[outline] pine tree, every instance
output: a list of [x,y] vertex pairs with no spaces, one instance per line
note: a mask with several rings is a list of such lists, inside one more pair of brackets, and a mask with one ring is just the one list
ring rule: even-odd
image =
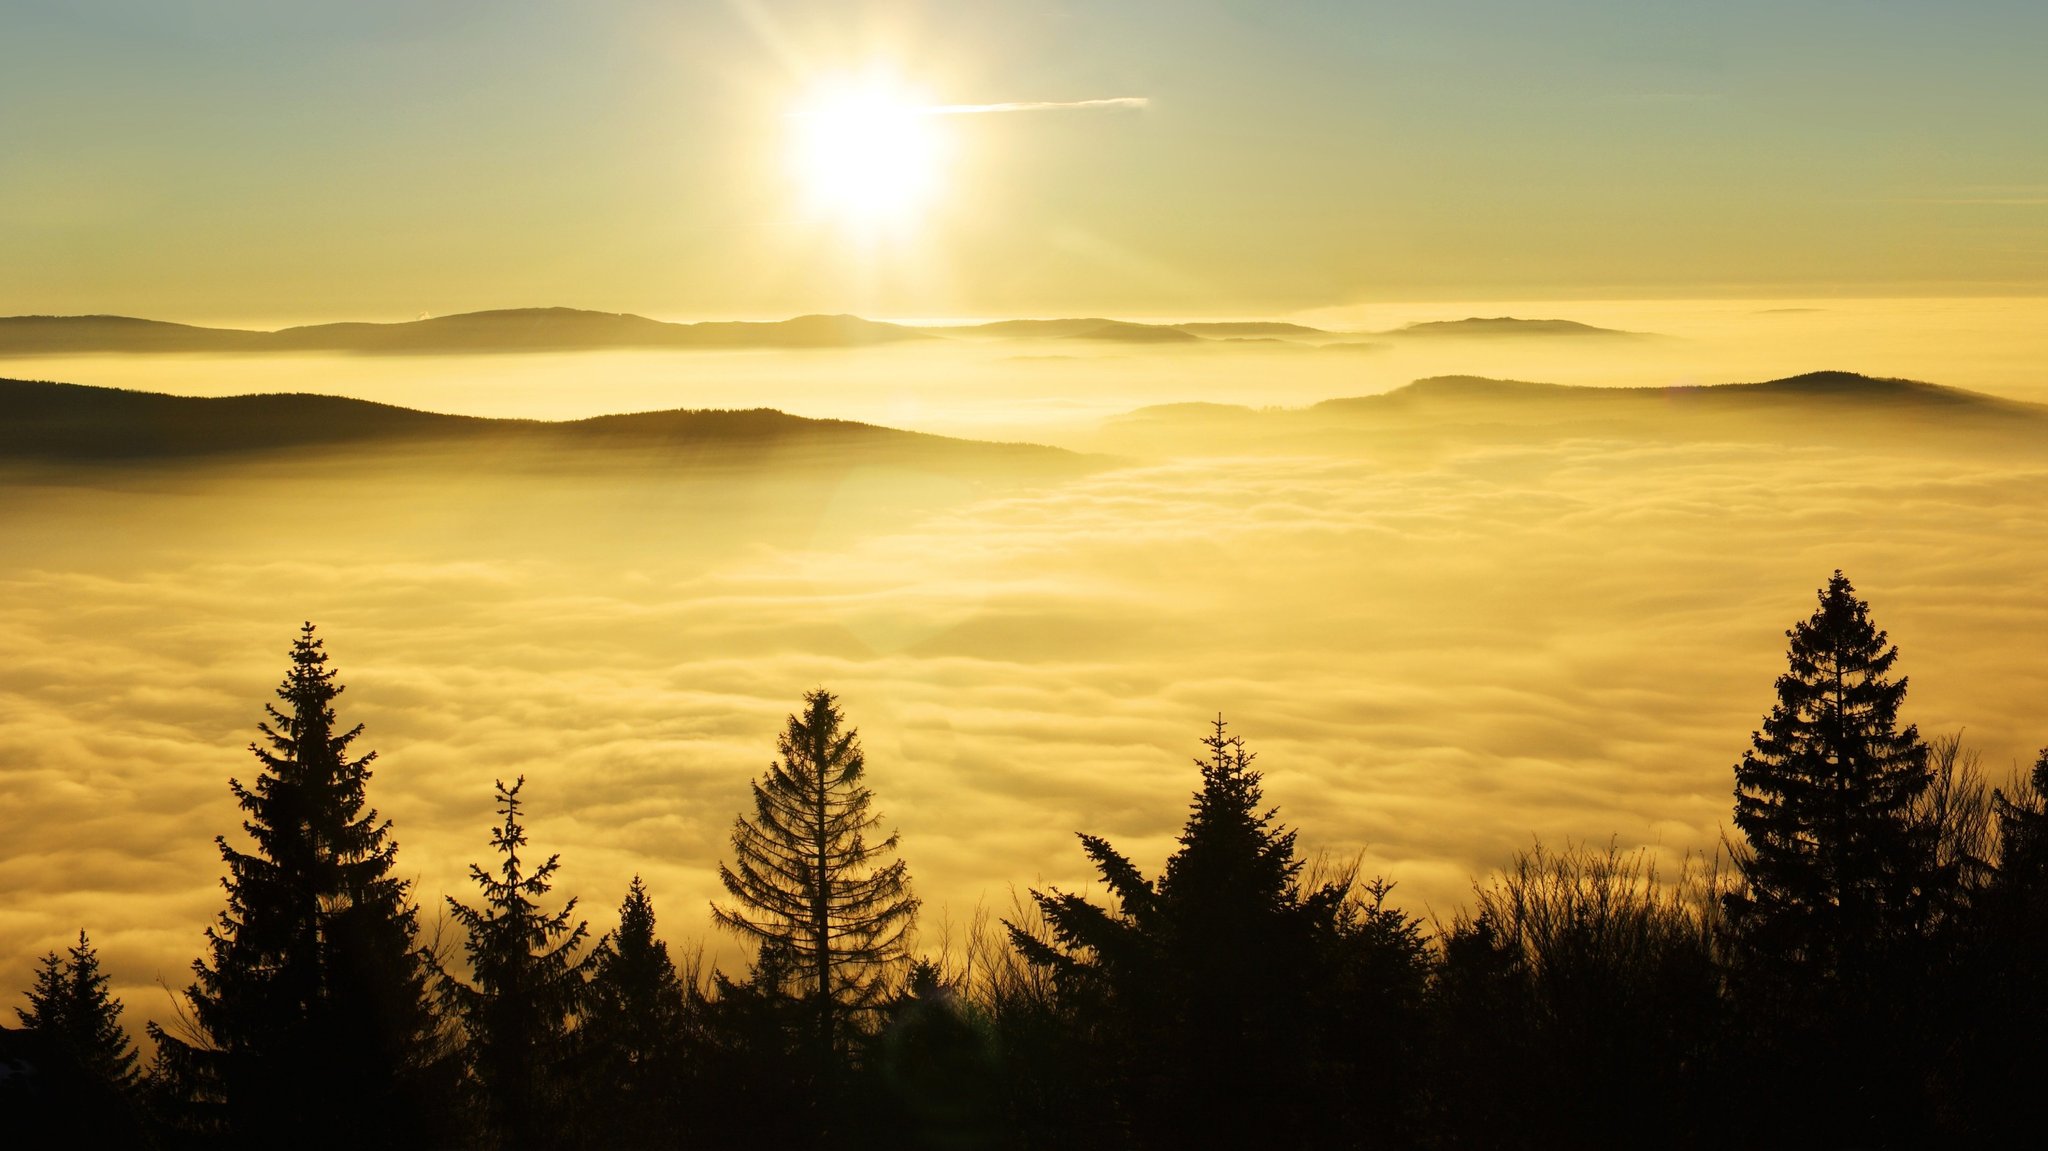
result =
[[854,1034],[874,1019],[888,991],[890,978],[905,960],[905,936],[920,903],[911,893],[905,861],[890,858],[899,848],[895,832],[872,844],[867,837],[881,822],[869,809],[873,795],[864,783],[864,759],[855,729],[847,728],[831,694],[820,689],[806,694],[803,713],[790,716],[778,743],[781,758],[752,786],[754,813],[737,817],[732,834],[734,862],[720,867],[720,879],[736,904],[714,907],[714,920],[763,948],[790,956],[794,991],[802,999],[822,1075]]
[[680,1106],[692,1026],[690,996],[662,940],[656,935],[654,908],[641,878],[635,875],[620,910],[619,928],[595,949],[582,1032],[588,1063],[584,1071],[592,1089],[584,1093],[586,1101],[595,1104],[583,1127],[590,1141],[612,1146],[651,1146],[673,1130]]
[[1209,756],[1196,760],[1202,778],[1178,844],[1156,885],[1104,839],[1086,834],[1079,838],[1118,906],[1112,910],[1059,890],[1031,893],[1051,932],[1050,942],[1010,923],[1011,942],[1028,961],[1052,971],[1063,995],[1114,1023],[1107,1034],[1136,1141],[1163,1146],[1293,1144],[1309,1140],[1313,1108],[1302,1105],[1318,1040],[1309,1008],[1321,991],[1326,959],[1342,935],[1349,880],[1305,884],[1294,832],[1277,823],[1277,811],[1264,805],[1262,780],[1241,737],[1229,736],[1221,717],[1203,742]]
[[1934,782],[1928,752],[1915,727],[1897,724],[1908,680],[1891,676],[1898,655],[1839,570],[1824,588],[1813,616],[1788,631],[1788,671],[1776,680],[1777,700],[1736,770],[1734,822],[1746,840],[1735,855],[1742,883],[1724,901],[1737,1008],[1754,1030],[1747,1038],[1753,1139],[1840,1145],[1927,1142],[1939,998],[1930,982],[1930,931],[1940,910],[1953,905],[1954,868],[1937,861],[1940,827],[1924,818],[1922,799]]
[[138,1055],[118,1021],[124,1006],[109,990],[109,978],[100,971],[98,956],[82,930],[77,945],[63,954],[52,951],[42,961],[33,986],[27,993],[28,1007],[15,1010],[35,1046],[30,1057],[37,1071],[27,1092],[8,1092],[5,1074],[0,1076],[0,1129],[12,1135],[62,1132],[72,1145],[120,1147],[148,1145],[149,1138],[140,1104],[142,1083],[136,1069]]
[[194,963],[189,1034],[181,1037],[151,1025],[180,1091],[238,1142],[320,1147],[427,1140],[440,1046],[408,882],[393,875],[396,847],[389,822],[365,804],[373,752],[352,753],[363,727],[339,729],[332,703],[344,690],[309,622],[292,646],[290,668],[258,728],[263,741],[249,745],[261,768],[253,786],[229,781],[256,850],[245,853],[216,838],[226,867],[227,908],[207,934],[209,956]]
[[43,1034],[61,1048],[80,1071],[97,1082],[125,1091],[136,1085],[138,1056],[119,1020],[125,1006],[109,990],[110,979],[100,971],[98,955],[82,930],[76,947],[69,948],[66,957],[52,950],[43,960],[33,988],[25,994],[30,1006],[15,1010],[23,1026]]
[[577,955],[588,935],[587,923],[573,919],[577,899],[572,896],[558,913],[545,913],[535,900],[549,891],[560,861],[557,854],[527,872],[519,854],[528,842],[519,814],[523,775],[511,787],[495,783],[501,824],[491,831],[491,846],[504,857],[497,876],[473,863],[469,873],[483,893],[482,907],[472,908],[449,896],[448,908],[467,934],[465,945],[474,985],[447,977],[443,986],[461,1020],[468,1042],[467,1055],[472,1085],[480,1099],[485,1123],[500,1147],[515,1148],[561,1146],[569,1140],[560,1095],[570,1075],[574,1025],[582,1009],[593,954]]
[[1908,679],[1889,677],[1899,653],[1873,624],[1847,578],[1838,570],[1820,593],[1816,613],[1787,632],[1789,670],[1776,681],[1777,700],[1736,770],[1734,822],[1745,838],[1748,851],[1737,859],[1745,886],[1727,900],[1730,923],[1752,959],[1786,967],[1785,977],[1801,981],[1860,978],[1869,964],[1919,934],[1945,883],[1934,857],[1936,829],[1914,818],[1915,804],[1933,783],[1927,748],[1912,725],[1899,730],[1897,717]]

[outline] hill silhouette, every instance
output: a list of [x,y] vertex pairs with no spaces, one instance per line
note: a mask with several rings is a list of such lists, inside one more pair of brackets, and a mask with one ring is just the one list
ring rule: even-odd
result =
[[[1357,336],[1283,321],[1204,321],[1175,324],[1140,323],[1099,317],[1003,320],[971,325],[915,327],[843,315],[807,315],[779,321],[716,321],[674,324],[637,315],[556,307],[480,311],[397,322],[350,321],[297,326],[274,331],[207,327],[112,315],[0,317],[0,356],[108,353],[226,353],[477,354],[628,349],[846,348],[938,339],[1046,340],[1159,345],[1241,344],[1252,341],[1313,346],[1348,346]],[[1514,324],[1566,324],[1570,321],[1508,321]]]
[[919,329],[929,334],[953,339],[976,338],[1019,340],[1067,340],[1138,344],[1198,345],[1206,343],[1323,346],[1345,344],[1357,338],[1352,334],[1281,321],[1198,321],[1168,324],[1137,322],[1092,317],[1078,318],[1005,320],[977,324]]
[[1473,317],[1457,320],[1413,323],[1379,335],[1399,337],[1452,338],[1588,337],[1615,338],[1641,338],[1646,334],[1598,327],[1575,321],[1559,319],[1527,319],[1504,317]]
[[205,327],[110,315],[54,316],[32,315],[0,318],[0,354],[66,354],[114,351],[144,353],[208,352],[261,350],[259,345],[272,334],[266,332]]
[[526,308],[476,312],[391,323],[347,322],[292,327],[273,332],[201,327],[114,316],[28,316],[0,318],[0,354],[28,355],[103,352],[151,353],[162,352],[244,353],[315,351],[372,354],[435,354],[673,348],[837,348],[929,339],[916,329],[844,315],[811,315],[773,322],[730,321],[676,324],[635,315],[562,308]]
[[470,417],[420,411],[350,398],[305,394],[186,397],[71,384],[0,379],[0,463],[77,465],[185,461],[322,451],[389,451],[526,467],[537,460],[594,465],[669,465],[681,461],[737,463],[775,459],[866,459],[970,470],[1077,472],[1094,466],[1095,461],[1057,448],[950,438],[847,421],[805,418],[773,410],[675,410],[613,415],[561,422]]
[[1367,444],[1401,446],[1457,441],[1528,442],[1576,438],[1666,442],[1713,440],[1780,443],[1893,442],[1902,447],[1956,443],[2036,450],[2048,445],[2048,408],[1941,385],[1839,371],[1822,371],[1762,382],[1694,386],[1616,388],[1576,386],[1464,376],[1431,377],[1379,395],[1331,399],[1303,409],[1257,409],[1217,404],[1180,404],[1138,409],[1104,427],[1112,441],[1154,447],[1191,444],[1277,449]]
[[1011,339],[1072,339],[1137,343],[1196,343],[1202,338],[1178,327],[1096,318],[1006,320],[941,330],[954,335],[991,337]]

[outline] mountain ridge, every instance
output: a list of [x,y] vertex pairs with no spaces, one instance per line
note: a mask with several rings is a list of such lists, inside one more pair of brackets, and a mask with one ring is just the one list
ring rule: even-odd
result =
[[1091,463],[1079,454],[1043,445],[962,439],[850,421],[796,416],[774,409],[674,409],[613,414],[562,421],[479,417],[425,411],[361,399],[305,393],[273,393],[218,397],[192,397],[88,385],[0,378],[0,464],[76,464],[198,460],[318,450],[514,449],[600,460],[609,455],[625,459],[647,452],[729,457],[770,450],[877,451],[924,460],[982,461],[1077,470]]
[[1494,443],[1597,439],[1649,442],[1892,443],[1899,446],[1971,444],[2036,452],[2048,447],[2048,407],[1923,381],[1830,370],[1752,382],[1681,386],[1597,387],[1465,376],[1430,377],[1375,395],[1333,398],[1300,408],[1262,409],[1230,405],[1168,404],[1136,409],[1103,425],[1107,438],[1156,447],[1195,444],[1263,450],[1310,446],[1343,450],[1365,441],[1395,452],[1433,443],[1470,442]]
[[1417,322],[1386,332],[1339,331],[1284,321],[1253,320],[1158,323],[1091,317],[998,320],[954,326],[900,324],[847,314],[807,314],[774,321],[668,322],[634,314],[562,307],[525,307],[484,310],[398,321],[336,321],[266,330],[211,327],[108,314],[0,316],[0,355],[123,353],[222,353],[475,354],[646,349],[691,350],[853,348],[905,343],[996,339],[1175,346],[1230,345],[1365,348],[1375,339],[1652,338],[1644,334],[1597,327],[1570,320],[1499,317]]
[[1276,321],[1193,321],[1177,324],[1147,323],[1098,317],[1000,320],[959,326],[907,325],[843,314],[806,314],[782,320],[669,322],[633,314],[560,307],[529,307],[485,310],[399,321],[338,321],[266,330],[214,327],[107,314],[0,316],[0,355],[123,353],[237,353],[471,354],[642,349],[848,348],[952,340],[1068,340],[1098,343],[1192,345],[1241,343],[1251,338],[1303,347],[1355,343],[1359,335]]

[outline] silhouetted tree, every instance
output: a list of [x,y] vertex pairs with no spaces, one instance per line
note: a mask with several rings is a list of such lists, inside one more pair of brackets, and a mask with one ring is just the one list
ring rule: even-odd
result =
[[[1993,885],[2013,895],[2048,901],[2048,748],[2042,750],[2028,775],[2015,779],[2011,785],[1994,792],[1994,808],[1998,831],[1998,857]],[[2048,912],[2047,901],[2038,910]]]
[[109,991],[110,979],[100,971],[98,955],[82,929],[77,944],[61,957],[55,950],[45,956],[33,987],[26,994],[29,1006],[15,1010],[23,1026],[41,1033],[63,1048],[78,1068],[97,1081],[124,1091],[136,1084],[138,1055],[119,1020],[125,1006]]
[[852,1037],[872,1022],[890,989],[891,977],[905,961],[905,936],[920,903],[911,892],[906,862],[892,858],[899,847],[895,832],[873,843],[867,838],[881,822],[869,809],[873,795],[864,783],[864,759],[855,729],[846,726],[831,694],[820,689],[806,694],[802,714],[791,715],[778,742],[780,757],[752,787],[753,813],[737,817],[732,834],[734,862],[720,867],[720,879],[736,903],[713,908],[715,921],[778,955],[776,972],[803,1005],[820,1076],[827,1076]]
[[1915,806],[1933,783],[1926,747],[1914,726],[1898,728],[1897,713],[1907,688],[1907,678],[1889,678],[1898,653],[1874,625],[1847,578],[1837,571],[1821,594],[1814,616],[1787,632],[1789,671],[1776,680],[1777,701],[1737,767],[1735,821],[1748,850],[1737,858],[1744,884],[1726,900],[1731,924],[1752,959],[1783,967],[1787,979],[1815,982],[1857,976],[1882,950],[1919,935],[1942,876],[1937,873],[1935,828],[1914,818]]
[[[1348,872],[1337,880],[1351,890],[1320,946],[1317,966],[1310,974],[1309,1018],[1314,1022],[1314,1056],[1308,1075],[1314,1105],[1327,1113],[1320,1125],[1325,1146],[1403,1147],[1418,1142],[1424,1099],[1429,984],[1435,963],[1418,919],[1386,904],[1394,884],[1380,877],[1355,887]],[[1310,878],[1309,889],[1322,886]]]
[[703,1019],[705,1045],[695,1085],[708,1104],[694,1116],[693,1135],[698,1145],[715,1148],[802,1147],[820,1142],[821,1131],[828,1126],[817,1080],[819,1074],[810,1007],[798,990],[803,976],[801,961],[786,945],[772,940],[761,943],[745,978],[735,979],[715,970],[712,975],[713,995],[696,1005]]
[[640,877],[634,876],[620,911],[619,928],[595,948],[580,1034],[585,1060],[581,1103],[586,1112],[580,1135],[588,1146],[643,1147],[666,1144],[684,1118],[683,1100],[689,1048],[695,1039],[691,997],[662,940],[656,934],[653,904]]
[[[1051,971],[1061,997],[1108,1021],[1098,1040],[1109,1045],[1127,1130],[1089,1133],[1093,1138],[1162,1146],[1295,1146],[1327,1139],[1328,1101],[1315,1099],[1315,1067],[1324,1047],[1313,1009],[1328,977],[1330,944],[1339,938],[1350,879],[1304,885],[1294,837],[1263,804],[1261,779],[1240,737],[1228,736],[1219,718],[1199,760],[1202,781],[1175,851],[1156,885],[1105,840],[1086,834],[1079,838],[1117,905],[1112,910],[1059,890],[1031,892],[1052,938],[1009,923],[1012,944],[1031,962]],[[1346,1091],[1371,1091],[1370,1084],[1345,1083]]]
[[1764,1109],[1781,1136],[1836,1142],[1914,1136],[1928,1109],[1924,1105],[1927,931],[1952,900],[1956,871],[1938,858],[1940,827],[1925,817],[1924,798],[1935,780],[1916,727],[1897,724],[1908,680],[1890,675],[1898,655],[1839,570],[1820,593],[1815,614],[1787,632],[1789,670],[1776,681],[1777,700],[1736,770],[1734,821],[1745,840],[1736,857],[1743,884],[1725,900],[1745,1015],[1769,1033],[1760,1036],[1766,1090],[1778,1093]]
[[872,1126],[888,1133],[887,1145],[929,1149],[992,1148],[1003,1144],[1002,1075],[995,1037],[988,1021],[930,961],[920,960],[911,966],[903,993],[888,1007],[888,1022],[874,1039],[866,1066],[873,1087]]
[[2013,1105],[2036,1092],[2041,1069],[2048,1066],[2048,924],[2048,749],[2043,749],[2029,773],[2020,774],[1992,795],[1996,845],[1993,870],[1971,904],[1974,928],[1965,960],[1947,981],[1953,989],[1949,1006],[1955,1037],[1947,1059],[1946,1110],[1956,1145],[2022,1145],[2038,1137],[2038,1122],[2031,1109]]
[[36,1088],[17,1098],[0,1089],[0,1132],[19,1138],[40,1130],[71,1143],[110,1147],[144,1146],[149,1138],[139,1103],[138,1055],[119,1021],[124,1006],[109,990],[110,979],[100,970],[98,955],[82,930],[76,947],[46,955],[27,995],[28,1007],[15,1009],[35,1052],[30,1057],[37,1065]]
[[519,816],[522,775],[511,787],[495,782],[501,824],[491,830],[491,846],[503,856],[497,876],[474,863],[469,870],[484,899],[476,909],[448,896],[449,910],[466,932],[465,948],[474,985],[449,977],[442,983],[467,1036],[466,1061],[485,1125],[496,1145],[506,1148],[545,1148],[567,1145],[573,1136],[561,1096],[572,1075],[572,1029],[585,1002],[586,981],[595,953],[578,956],[588,933],[587,923],[573,919],[577,900],[572,896],[558,913],[543,912],[536,901],[551,889],[559,854],[526,871],[519,853],[529,842]]
[[1646,853],[1573,846],[1554,852],[1538,843],[1476,893],[1476,914],[1458,917],[1447,939],[1434,994],[1438,1023],[1430,1085],[1436,1096],[1431,1125],[1444,1145],[1487,1148],[1638,1147],[1651,1129],[1664,1147],[1719,1145],[1721,1001],[1712,945],[1717,875],[1691,866],[1675,885],[1663,881]]
[[428,989],[428,958],[420,948],[408,883],[392,874],[396,849],[389,823],[365,804],[373,752],[351,753],[362,727],[338,729],[332,704],[343,691],[310,622],[294,643],[286,677],[251,749],[262,767],[252,787],[229,781],[256,850],[246,853],[216,839],[227,868],[227,908],[207,934],[210,955],[194,963],[197,980],[188,990],[191,1028],[181,1037],[151,1024],[176,1089],[198,1105],[192,1113],[238,1142],[307,1147],[393,1145],[430,1140],[442,1051]]

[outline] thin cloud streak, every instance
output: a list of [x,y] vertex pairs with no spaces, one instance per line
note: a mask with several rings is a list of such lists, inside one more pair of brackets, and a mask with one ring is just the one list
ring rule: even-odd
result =
[[931,115],[966,115],[1088,109],[1097,108],[1147,108],[1150,103],[1150,98],[1133,96],[1067,101],[1030,101],[975,104],[935,105],[920,109],[923,113]]

